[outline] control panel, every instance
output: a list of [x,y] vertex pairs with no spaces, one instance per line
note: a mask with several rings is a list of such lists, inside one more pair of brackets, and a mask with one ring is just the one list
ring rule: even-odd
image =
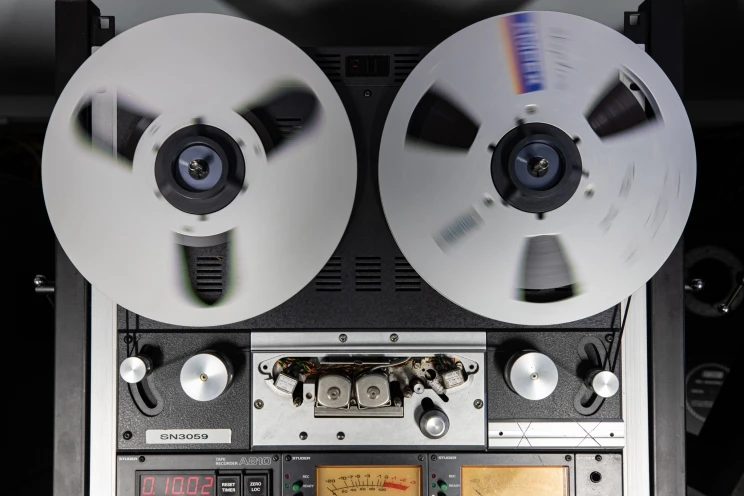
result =
[[620,453],[398,453],[309,453],[256,454],[118,455],[117,496],[454,496],[623,496],[622,459]]

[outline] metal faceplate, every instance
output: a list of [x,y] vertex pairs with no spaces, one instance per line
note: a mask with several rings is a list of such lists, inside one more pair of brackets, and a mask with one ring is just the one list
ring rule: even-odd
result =
[[[426,479],[429,484],[429,496],[435,496],[443,494],[442,487],[446,488],[446,496],[473,496],[493,494],[492,490],[497,487],[497,495],[520,495],[533,494],[583,496],[597,495],[608,496],[622,496],[622,457],[618,454],[599,454],[591,453],[577,454],[569,451],[546,454],[478,454],[474,453],[440,454],[429,455],[428,465],[430,474]],[[548,492],[546,479],[537,472],[530,476],[530,486],[536,492],[527,492],[525,488],[517,486],[524,475],[516,472],[524,470],[545,468],[546,467],[566,467],[567,490]],[[497,468],[493,474],[488,475],[488,470],[483,471],[485,476],[475,480],[463,481],[462,467]],[[471,488],[480,485],[484,487],[478,494],[462,494],[463,482],[469,482]],[[502,467],[508,467],[507,473],[494,474]]]
[[[485,448],[487,437],[485,398],[485,361],[486,341],[484,332],[400,332],[380,332],[252,333],[252,392],[253,396],[252,443],[253,448],[270,449],[274,447],[307,449],[321,447],[348,451],[362,447],[379,450],[390,449],[408,449],[412,446],[427,446]],[[443,353],[454,356],[473,367],[466,383],[449,390],[444,397],[431,388],[402,400],[402,405],[366,409],[371,416],[379,409],[381,416],[320,417],[315,405],[316,384],[309,380],[302,385],[300,401],[293,402],[289,395],[273,387],[273,379],[266,372],[270,364],[285,356],[315,357],[326,360],[359,356],[375,356],[400,360],[412,356],[429,356]],[[431,400],[431,406],[444,412],[450,420],[449,432],[439,439],[431,439],[422,434],[418,423],[424,412],[425,399]],[[384,396],[385,389],[377,387]]]

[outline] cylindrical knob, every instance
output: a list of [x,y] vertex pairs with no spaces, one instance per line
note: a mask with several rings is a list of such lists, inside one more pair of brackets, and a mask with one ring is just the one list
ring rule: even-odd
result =
[[210,350],[197,354],[186,361],[181,370],[180,379],[181,385],[185,393],[194,400],[201,401],[209,401],[215,399],[229,387],[233,377],[233,369],[229,359],[223,354],[217,351]]
[[609,398],[615,395],[619,389],[619,378],[612,372],[607,370],[597,369],[593,369],[588,374],[586,382],[588,386],[592,388],[597,395],[605,398]]
[[141,382],[152,370],[152,361],[147,355],[136,355],[127,358],[120,364],[120,376],[126,383],[134,384]]
[[419,422],[419,426],[422,433],[427,437],[431,439],[435,439],[442,438],[447,432],[449,428],[449,418],[444,412],[438,409],[430,409],[423,414]]
[[515,392],[524,398],[530,400],[541,400],[551,395],[558,383],[558,371],[552,360],[547,356],[532,350],[527,350],[515,354],[508,361],[505,368],[505,378],[508,386]]
[[419,379],[418,378],[414,378],[410,380],[410,386],[415,393],[418,394],[423,394],[425,390],[425,386],[423,382]]

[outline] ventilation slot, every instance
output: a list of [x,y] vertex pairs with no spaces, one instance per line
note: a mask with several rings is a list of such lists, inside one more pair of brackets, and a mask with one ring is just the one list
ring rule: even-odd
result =
[[355,261],[355,287],[356,291],[381,291],[381,259],[378,257],[357,257]]
[[293,138],[297,134],[299,133],[302,128],[302,119],[295,117],[285,117],[283,118],[276,118],[275,120],[279,133],[284,140]]
[[224,262],[223,257],[215,256],[196,256],[196,290],[202,300],[208,303],[212,303],[218,300],[222,296],[224,279]]
[[342,290],[342,279],[341,272],[342,268],[341,257],[333,256],[316,277],[315,280],[315,287],[316,291],[327,292],[337,292]]
[[411,266],[409,262],[403,257],[395,257],[395,291],[421,291],[421,278]]
[[395,83],[403,83],[413,70],[420,60],[420,55],[416,52],[411,54],[394,54],[394,61],[393,70]]
[[314,59],[317,64],[333,84],[341,81],[341,58],[340,54],[315,54]]

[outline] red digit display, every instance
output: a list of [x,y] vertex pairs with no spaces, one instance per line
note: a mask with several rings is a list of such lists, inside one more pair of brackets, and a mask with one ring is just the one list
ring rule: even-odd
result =
[[175,495],[183,495],[184,493],[183,489],[184,481],[184,477],[174,477],[173,481],[172,490],[172,494]]
[[214,477],[212,476],[206,476],[205,478],[208,482],[208,484],[203,485],[200,494],[202,495],[206,495],[211,496],[213,493],[214,489],[213,484],[214,486]]
[[182,473],[141,473],[140,478],[140,487],[139,496],[215,496],[215,475],[206,474]]
[[151,476],[147,476],[142,478],[142,487],[141,496],[150,496],[155,494],[154,491],[155,478]]
[[[186,494],[189,495],[195,495],[197,494],[198,482],[199,478],[197,477],[188,477],[186,490]],[[193,483],[193,489],[192,486],[192,481]]]

